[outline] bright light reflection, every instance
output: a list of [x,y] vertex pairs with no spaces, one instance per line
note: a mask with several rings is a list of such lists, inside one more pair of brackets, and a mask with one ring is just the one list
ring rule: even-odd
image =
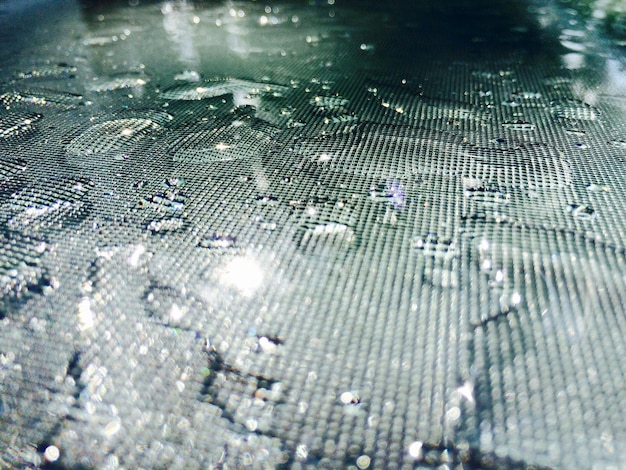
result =
[[146,251],[145,247],[143,245],[139,244],[140,245],[135,245],[132,252],[128,258],[127,257],[127,262],[130,266],[134,268],[138,267],[140,259],[140,258]]
[[94,327],[95,323],[94,313],[91,309],[91,303],[89,298],[85,297],[81,301],[78,306],[78,325],[80,330],[83,331],[88,330]]
[[409,456],[414,459],[418,460],[422,458],[422,452],[423,442],[419,441],[415,441],[409,445],[408,452]]
[[474,393],[474,385],[470,382],[465,382],[462,386],[457,389],[457,391],[460,395],[462,397],[468,400],[471,404],[475,404]]
[[251,295],[262,285],[263,279],[263,272],[257,261],[250,256],[242,256],[231,260],[225,267],[223,272],[220,277],[221,284],[235,288],[245,295]]
[[576,70],[585,67],[585,57],[583,54],[576,52],[566,54],[562,55],[561,58],[563,65],[566,69],[572,70]]

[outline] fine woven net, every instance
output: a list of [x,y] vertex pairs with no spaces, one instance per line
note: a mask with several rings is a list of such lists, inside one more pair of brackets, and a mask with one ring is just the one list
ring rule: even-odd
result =
[[385,4],[175,1],[98,3],[38,1],[0,3],[0,352],[0,468],[223,468],[475,469],[576,468],[613,469],[626,467],[626,217],[626,94],[621,16],[607,16],[608,32],[597,14],[585,16],[584,2],[482,0]]

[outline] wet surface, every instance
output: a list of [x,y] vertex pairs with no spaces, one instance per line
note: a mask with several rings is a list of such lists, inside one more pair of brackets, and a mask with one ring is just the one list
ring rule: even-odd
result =
[[623,202],[626,197],[626,71],[624,12],[609,2],[510,1],[386,3],[322,2],[61,1],[54,6],[36,0],[0,4],[0,300],[0,468],[438,468],[461,469],[538,468],[620,468],[626,465],[626,282]]

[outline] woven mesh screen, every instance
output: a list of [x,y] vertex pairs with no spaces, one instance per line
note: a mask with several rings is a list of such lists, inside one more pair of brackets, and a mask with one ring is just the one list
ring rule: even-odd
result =
[[621,15],[575,10],[573,2],[486,0],[393,3],[195,1],[53,2],[0,2],[0,468],[431,469],[626,468],[626,218],[626,74]]

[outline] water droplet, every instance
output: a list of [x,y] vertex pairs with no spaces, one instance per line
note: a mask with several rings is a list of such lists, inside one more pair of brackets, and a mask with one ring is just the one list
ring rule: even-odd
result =
[[138,205],[140,209],[148,210],[152,213],[169,216],[183,215],[188,196],[178,190],[182,185],[178,178],[170,178],[161,184],[165,189],[145,197],[141,198]]
[[138,207],[142,209],[149,209],[154,212],[161,214],[181,214],[184,212],[185,204],[187,198],[184,194],[176,193],[158,193],[142,198],[139,202]]
[[181,132],[179,137],[171,139],[169,145],[169,151],[174,161],[193,164],[222,162],[249,158],[257,154],[263,147],[271,142],[271,137],[277,133],[278,129],[259,119],[247,115],[236,117],[236,119],[224,118],[204,124],[208,129],[194,132]]
[[163,218],[147,221],[146,227],[149,231],[153,233],[166,232],[171,232],[180,230],[185,227],[185,220],[181,217],[174,217],[170,218]]
[[173,100],[201,100],[231,94],[241,93],[245,95],[260,95],[267,94],[279,96],[288,91],[288,87],[274,84],[255,82],[237,79],[227,79],[223,80],[209,81],[203,84],[191,83],[175,85],[164,90],[161,95],[162,99]]
[[510,194],[503,189],[491,186],[485,186],[481,185],[478,187],[465,188],[465,197],[480,206],[492,208],[508,204],[511,198]]
[[563,129],[565,132],[572,135],[582,137],[586,135],[586,131],[583,129],[576,127],[571,127]]
[[519,100],[515,99],[509,99],[511,100],[506,100],[502,102],[503,107],[504,106],[511,107],[516,107],[521,106],[522,103]]
[[567,207],[567,211],[576,219],[589,221],[594,219],[596,216],[595,210],[591,207],[585,204],[571,204]]
[[561,60],[565,69],[572,70],[577,70],[585,67],[586,63],[586,58],[584,54],[576,52],[564,54],[561,55]]
[[439,236],[436,234],[430,234],[425,237],[417,236],[411,240],[412,247],[418,251],[422,256],[425,262],[424,269],[424,278],[433,285],[445,288],[457,287],[460,281],[458,265],[457,259],[459,255],[455,240]]
[[408,453],[411,458],[415,460],[421,460],[423,455],[422,456],[423,450],[423,445],[424,445],[422,441],[416,441],[412,443],[411,443],[408,448]]
[[594,193],[607,192],[611,190],[610,186],[606,185],[602,185],[593,183],[591,183],[586,186],[587,191]]
[[358,117],[355,113],[348,110],[344,107],[348,104],[348,100],[336,95],[317,95],[308,102],[316,108],[316,115],[322,117],[325,124],[338,124],[358,121]]
[[162,184],[163,187],[170,191],[176,191],[185,186],[186,182],[185,178],[179,177],[173,177],[164,181]]
[[347,392],[343,392],[340,396],[340,400],[342,404],[346,405],[360,403],[360,399],[358,393],[359,392],[349,391],[345,391]]
[[397,210],[402,210],[406,203],[406,187],[399,181],[395,180],[391,180],[383,184],[380,184],[376,187],[370,190],[369,196],[372,201],[379,202],[383,202],[387,203]]
[[509,279],[511,276],[508,269],[510,264],[514,262],[510,258],[517,255],[519,250],[511,247],[508,244],[500,242],[493,242],[486,236],[477,236],[471,241],[478,254],[476,258],[479,270],[488,277],[488,286],[496,289],[500,292],[508,286]]
[[277,150],[281,159],[294,161],[301,165],[316,164],[320,169],[346,172],[385,180],[414,178],[419,173],[447,175],[482,180],[484,184],[501,188],[520,187],[527,188],[568,186],[571,182],[571,165],[551,146],[540,144],[520,144],[513,147],[472,145],[452,133],[407,127],[364,123],[353,128],[347,133],[340,132],[331,134],[297,138],[291,147],[283,146]]
[[200,81],[201,80],[201,76],[200,75],[197,71],[193,70],[186,70],[174,76],[174,80],[181,81],[193,82],[195,83]]
[[88,37],[82,40],[84,46],[103,46],[112,44],[116,42],[119,38],[113,34],[109,36],[98,36]]
[[499,79],[511,77],[515,74],[512,70],[503,69],[496,72],[483,70],[474,70],[471,74],[473,77],[490,80],[495,79]]
[[449,260],[458,256],[455,240],[440,237],[435,234],[430,234],[425,237],[417,236],[412,239],[412,246],[420,252],[426,258]]
[[586,32],[581,30],[567,29],[563,29],[559,37],[561,45],[567,49],[578,52],[582,52],[586,50],[586,46],[585,42],[586,36]]
[[279,200],[276,196],[270,195],[260,195],[256,197],[255,202],[258,205],[268,206],[266,205],[273,206],[278,205],[280,201]]
[[308,254],[321,255],[327,255],[331,253],[348,251],[355,243],[356,239],[356,235],[353,229],[347,225],[341,223],[331,222],[326,222],[301,227],[298,245],[302,251]]
[[253,217],[260,230],[271,232],[278,228],[278,223],[273,220],[277,216],[276,212],[281,209],[275,204],[267,206],[262,206],[263,210]]
[[330,114],[324,118],[323,122],[326,124],[339,124],[353,122],[358,121],[358,115],[351,113],[342,113],[338,114]]
[[17,304],[25,298],[30,295],[43,293],[53,285],[47,275],[47,271],[41,265],[41,258],[48,249],[47,245],[40,240],[12,233],[9,238],[5,235],[0,235],[0,319],[5,317],[7,313],[16,311]]
[[150,81],[149,77],[142,73],[126,73],[110,77],[101,78],[90,82],[87,87],[90,91],[99,92],[107,92],[122,89],[135,88],[142,87]]
[[[407,129],[394,125],[392,129],[388,126],[368,123],[348,128],[346,132],[340,132],[328,135],[298,138],[290,149],[296,159],[307,162],[313,162],[329,170],[345,172],[386,180],[415,176],[419,170],[437,165],[436,159],[430,158],[430,152],[435,153],[435,148],[445,146],[448,134],[433,132],[435,139],[428,139],[430,132],[422,130],[417,134],[415,128]],[[384,148],[384,153],[379,151]]]
[[129,150],[143,138],[153,132],[160,129],[161,125],[152,119],[140,118],[125,118],[104,122],[91,127],[81,134],[70,141],[66,146],[66,150],[71,154],[75,156],[86,156],[94,154],[114,153],[118,154]]
[[285,127],[289,129],[303,127],[307,124],[301,119],[299,119],[295,120],[290,118],[287,122]]
[[358,469],[363,470],[368,469],[370,465],[371,461],[371,458],[367,455],[362,455],[357,458],[356,463]]
[[190,328],[193,315],[190,315],[192,307],[192,301],[177,291],[169,287],[153,286],[147,290],[144,297],[146,301],[146,309],[150,317],[155,321],[161,324],[174,327]]
[[526,132],[533,131],[537,128],[535,125],[527,121],[521,120],[517,120],[513,121],[506,121],[501,125],[505,128],[513,131],[517,131]]
[[59,91],[42,89],[29,89],[31,90],[6,92],[0,96],[0,101],[7,109],[22,105],[24,106],[31,105],[42,107],[46,107],[57,108],[67,110],[75,108],[83,103],[83,99],[82,95]]
[[599,118],[601,114],[598,109],[582,101],[564,99],[562,100],[555,100],[550,103],[550,112],[557,117],[570,120],[593,121]]
[[8,180],[27,169],[28,165],[26,161],[22,159],[10,159],[0,158],[0,182]]
[[60,451],[57,446],[52,445],[48,445],[44,451],[44,459],[48,462],[53,463],[57,461],[60,457]]
[[340,401],[343,406],[342,410],[344,415],[351,416],[358,416],[363,414],[364,408],[363,404],[359,396],[358,392],[347,391],[341,394]]
[[397,102],[393,103],[384,99],[381,104],[385,107],[395,110],[397,114],[401,114],[418,121],[429,120],[442,120],[448,124],[452,124],[462,121],[486,121],[491,117],[484,111],[463,107],[451,105],[447,103],[437,104],[420,103],[416,105],[409,102],[402,104]]
[[219,275],[219,280],[222,285],[235,289],[245,296],[249,296],[253,294],[262,286],[265,281],[266,274],[263,268],[255,257],[246,254],[235,257],[226,262]]
[[38,122],[42,117],[42,115],[34,113],[21,113],[17,112],[0,116],[0,142],[14,139],[14,138],[26,136],[34,131]]
[[308,103],[318,108],[326,110],[331,110],[340,108],[346,105],[349,101],[339,96],[320,96],[318,95],[311,99]]
[[542,98],[542,97],[541,93],[528,91],[517,91],[511,94],[511,96],[515,99],[520,100],[538,100]]
[[482,181],[481,186],[487,188],[554,188],[568,186],[572,181],[572,171],[570,162],[562,157],[557,150],[549,146],[540,144],[522,144],[507,148],[500,145],[493,147],[487,147],[468,145],[461,146],[461,153],[470,158],[463,166],[459,165],[458,171],[467,179]]
[[520,293],[516,291],[505,291],[499,298],[500,312],[504,313],[508,313],[517,310],[520,306],[522,302],[522,297]]
[[460,282],[459,270],[457,264],[458,263],[450,263],[450,266],[441,265],[429,266],[424,271],[424,277],[434,286],[438,286],[447,289],[458,287]]
[[38,66],[30,70],[23,72],[16,73],[16,77],[20,79],[40,78],[59,77],[67,77],[77,71],[76,67],[66,63],[57,63],[59,64],[44,65]]
[[146,226],[148,230],[154,233],[159,232],[176,231],[185,228],[185,206],[188,196],[179,190],[184,186],[185,182],[183,178],[169,178],[162,183],[163,190],[142,198],[138,203],[138,209],[144,212],[142,215],[146,221]]
[[236,237],[231,236],[227,235],[222,235],[213,233],[202,238],[198,243],[198,247],[218,250],[231,249],[236,247],[237,240]]
[[264,336],[259,336],[258,340],[258,344],[260,349],[263,353],[270,354],[275,354],[279,351],[279,347],[282,342],[277,338],[270,337]]
[[541,81],[547,86],[556,88],[563,87],[570,87],[571,85],[572,79],[567,77],[547,77]]
[[89,208],[85,200],[85,196],[93,186],[92,181],[80,179],[64,179],[59,180],[46,180],[42,182],[25,188],[13,194],[3,207],[8,215],[7,222],[7,227],[11,230],[27,233],[34,233],[42,229],[59,228],[76,224],[83,220],[89,212]]

